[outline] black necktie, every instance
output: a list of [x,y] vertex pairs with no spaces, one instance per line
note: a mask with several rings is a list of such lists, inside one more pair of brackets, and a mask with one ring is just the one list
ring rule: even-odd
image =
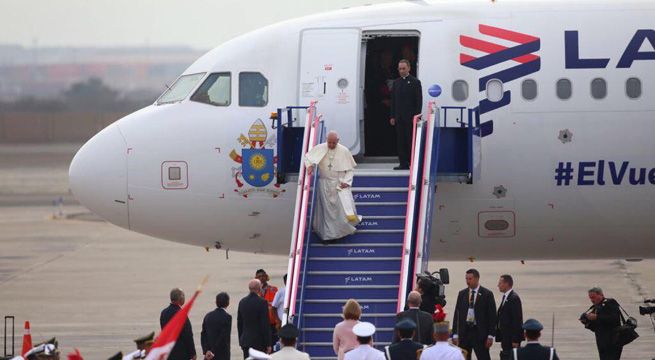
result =
[[471,290],[471,294],[469,300],[469,308],[473,308],[475,303],[475,290]]

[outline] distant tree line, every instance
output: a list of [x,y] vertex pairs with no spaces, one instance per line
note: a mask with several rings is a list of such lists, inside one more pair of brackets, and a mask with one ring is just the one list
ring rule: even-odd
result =
[[70,88],[62,92],[58,98],[44,99],[33,97],[25,97],[12,101],[0,101],[0,111],[33,112],[132,112],[149,105],[155,101],[159,94],[153,91],[143,90],[128,92],[122,94],[108,86],[99,78],[89,78],[88,80],[72,84]]

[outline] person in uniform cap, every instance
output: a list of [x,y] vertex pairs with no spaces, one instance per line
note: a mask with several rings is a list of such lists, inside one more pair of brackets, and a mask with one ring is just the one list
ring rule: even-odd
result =
[[282,346],[282,348],[277,352],[270,357],[274,360],[309,360],[310,358],[308,354],[297,350],[295,347],[298,334],[298,329],[292,324],[286,324],[280,328],[279,335]]
[[137,350],[144,350],[148,352],[154,342],[155,331],[151,332],[151,333],[133,340],[135,343]]
[[249,348],[248,350],[248,354],[249,356],[245,359],[248,360],[267,360],[272,359],[272,357],[264,352],[257,350],[253,348]]
[[146,350],[137,350],[135,351],[130,353],[122,357],[122,360],[132,360],[145,359],[147,355],[146,354]]
[[60,354],[57,348],[58,342],[53,338],[44,343],[40,344],[33,348],[24,355],[27,360],[59,360],[59,356]]
[[345,353],[344,360],[385,360],[385,356],[384,353],[376,349],[372,345],[372,336],[376,330],[375,326],[369,322],[360,322],[353,327],[353,333],[355,334],[360,345],[354,349]]
[[448,341],[450,333],[449,322],[443,321],[434,324],[434,336],[436,343],[432,346],[425,349],[421,355],[420,360],[464,360],[464,357],[460,348],[449,343]]
[[416,325],[411,319],[403,318],[395,324],[395,335],[401,340],[386,347],[385,348],[388,360],[399,360],[418,359],[417,353],[424,348],[423,344],[416,342],[412,339],[415,333]]
[[534,319],[529,319],[522,325],[527,342],[524,347],[517,349],[513,349],[513,359],[515,360],[519,359],[528,360],[559,360],[554,348],[541,345],[538,340],[541,335],[541,331],[543,328],[542,324],[538,321]]
[[109,358],[107,359],[110,360],[122,360],[123,358],[123,353],[119,351],[119,352],[115,354]]

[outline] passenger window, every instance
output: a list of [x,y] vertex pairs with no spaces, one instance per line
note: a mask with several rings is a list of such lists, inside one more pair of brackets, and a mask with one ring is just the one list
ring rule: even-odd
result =
[[207,78],[190,99],[190,100],[216,106],[229,106],[231,102],[231,77],[230,73],[215,73],[208,76]]
[[605,80],[601,78],[596,78],[592,80],[591,85],[591,94],[594,99],[602,99],[606,97],[607,95],[607,85]]
[[640,97],[642,92],[642,87],[641,80],[637,78],[633,77],[626,80],[626,93],[628,97],[632,99],[636,99]]
[[454,100],[459,101],[463,101],[467,100],[469,93],[468,84],[466,81],[462,80],[457,80],[453,83],[452,88],[452,95]]
[[522,95],[525,100],[534,100],[537,96],[538,92],[537,85],[536,81],[532,79],[527,79],[522,82]]
[[502,100],[504,91],[503,88],[503,84],[501,80],[497,79],[492,79],[487,82],[486,89],[487,99],[492,102],[498,102]]
[[557,81],[556,90],[558,99],[566,100],[570,98],[572,94],[572,88],[571,81],[567,79],[561,79]]
[[241,72],[239,75],[239,105],[249,107],[262,107],[267,105],[268,101],[268,81],[260,72]]

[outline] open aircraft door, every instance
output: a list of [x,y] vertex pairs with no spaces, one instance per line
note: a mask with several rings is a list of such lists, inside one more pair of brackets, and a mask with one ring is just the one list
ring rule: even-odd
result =
[[360,78],[361,30],[354,28],[337,28],[333,29],[311,29],[303,31],[301,35],[300,62],[298,97],[300,104],[307,104],[314,99],[318,100],[318,112],[323,115],[327,130],[336,130],[340,136],[340,143],[350,149],[353,154],[360,153],[359,121],[361,98]]

